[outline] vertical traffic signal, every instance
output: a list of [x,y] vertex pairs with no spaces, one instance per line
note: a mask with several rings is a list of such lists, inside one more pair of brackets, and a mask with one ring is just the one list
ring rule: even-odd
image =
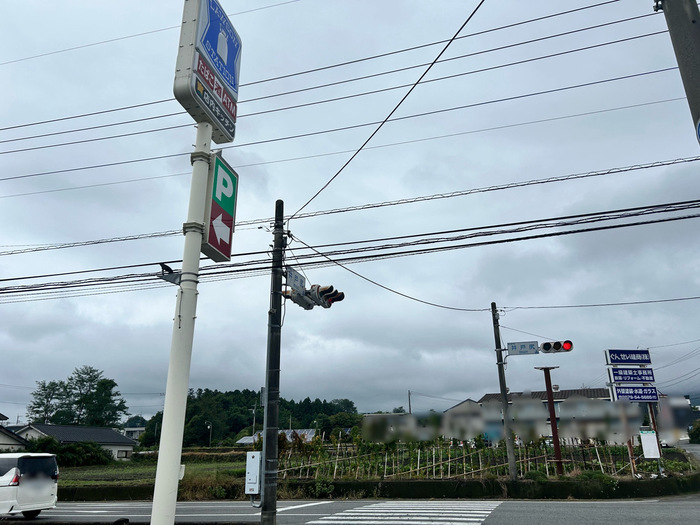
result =
[[540,352],[545,353],[568,352],[573,349],[573,345],[572,341],[568,340],[563,341],[545,342],[540,345]]
[[310,290],[307,292],[315,304],[316,304],[325,308],[330,308],[333,303],[342,301],[345,296],[343,292],[335,290],[333,286],[328,286],[312,285]]
[[326,308],[330,308],[333,303],[342,301],[345,297],[345,293],[335,290],[333,286],[328,286],[312,285],[310,290],[305,290],[303,294],[293,289],[289,289],[282,292],[284,296],[290,299],[295,303],[307,310],[311,310],[316,305]]

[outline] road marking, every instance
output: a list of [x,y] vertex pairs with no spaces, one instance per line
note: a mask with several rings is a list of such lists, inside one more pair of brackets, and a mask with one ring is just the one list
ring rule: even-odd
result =
[[310,525],[337,525],[341,524],[364,525],[454,525],[477,524],[482,523],[501,502],[410,501],[409,501],[376,503],[351,509],[306,523]]
[[331,501],[323,501],[321,502],[316,502],[304,504],[296,505],[294,506],[277,508],[277,511],[280,512],[284,511],[291,510],[308,507],[313,506],[322,505],[331,503]]

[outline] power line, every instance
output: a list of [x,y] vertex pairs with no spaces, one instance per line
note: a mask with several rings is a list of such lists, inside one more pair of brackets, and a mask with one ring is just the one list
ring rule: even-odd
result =
[[[303,244],[317,255],[335,265],[373,261],[397,257],[434,253],[451,250],[469,248],[574,234],[675,221],[700,217],[700,214],[689,215],[571,230],[473,243],[417,249],[406,249],[371,255],[356,255],[379,249],[395,250],[406,246],[374,246],[324,253],[298,239]],[[63,288],[76,288],[113,283],[135,285],[142,284],[143,280],[153,280],[157,274],[131,274],[102,278],[94,278],[77,281],[17,286],[0,289],[0,293],[7,295],[34,290],[54,291]],[[229,278],[231,273],[269,272],[270,268],[268,260],[237,263],[223,266],[202,267],[201,279],[222,277]],[[654,302],[666,302],[686,300],[696,300],[700,296],[649,301],[637,301],[622,303],[607,303],[582,305],[519,307],[511,307],[511,309],[550,308],[575,308],[601,306],[615,306],[631,304],[648,304]],[[419,302],[442,308],[465,311],[484,311],[487,309],[469,309],[450,307],[427,302],[398,292],[358,274],[357,276],[385,289]],[[73,274],[110,270],[121,267],[114,267],[105,269],[86,270],[53,275]],[[318,259],[307,262],[301,262],[300,266],[318,266]],[[500,235],[506,231],[484,232],[488,235]],[[354,255],[343,259],[331,258],[338,255]],[[25,277],[24,279],[35,278],[45,278],[51,275]],[[18,280],[22,278],[8,278],[1,281]],[[312,257],[310,255],[301,255],[297,259]],[[438,239],[432,241],[443,243],[446,239]],[[251,269],[250,264],[263,265]],[[134,267],[147,265],[131,265],[120,268]]]
[[[62,49],[21,58],[3,62],[0,62],[0,66],[26,61],[34,59],[63,53],[114,42],[153,34],[180,28],[182,26],[178,25],[134,34],[100,41]],[[271,8],[299,1],[300,0],[288,0],[288,1],[229,14],[226,16],[235,16],[252,12]]]
[[677,346],[698,342],[700,341],[700,339],[696,339],[694,340],[686,341],[678,343],[668,344],[664,345],[650,346],[646,348],[648,349],[664,348],[668,347]]
[[[505,190],[536,185],[575,180],[623,173],[632,171],[662,167],[683,163],[700,161],[700,156],[653,162],[644,164],[612,168],[603,170],[537,179],[445,193],[361,205],[299,214],[297,218],[310,218],[324,215],[351,212],[391,206],[409,204],[465,196],[480,193]],[[68,243],[58,243],[39,245],[0,252],[0,256],[12,255],[89,245],[168,236],[179,234],[181,230],[168,230],[159,232]],[[240,228],[245,226],[270,223],[273,218],[264,218],[237,222],[236,226]],[[551,220],[561,220],[561,217]],[[146,263],[150,265],[157,263]]]
[[[241,84],[241,87],[249,86],[335,68],[406,52],[422,48],[434,46],[448,42],[448,40],[441,40],[425,44],[419,45],[379,54],[311,69],[296,72],[284,75]],[[133,105],[86,113],[53,119],[0,128],[2,131],[80,118],[164,103],[174,101],[174,98],[170,98]],[[473,33],[461,36],[456,39],[468,38],[544,20],[614,3],[620,0],[611,0],[609,1],[551,14]],[[657,12],[647,14],[606,23],[574,31],[580,31],[597,28],[609,25],[626,22],[657,15]],[[184,111],[177,114],[184,114]]]
[[[477,129],[447,134],[371,146],[367,146],[364,150],[370,150],[409,144],[432,140],[436,140],[484,132],[507,129],[517,127],[550,122],[567,119],[629,109],[633,109],[646,106],[686,100],[685,96],[675,98],[591,111],[523,122]],[[178,176],[190,175],[190,171],[176,174],[141,178],[79,186],[6,195],[0,195],[0,199],[27,196],[46,193],[83,189],[145,181]],[[237,169],[284,162],[288,162],[349,153],[356,151],[352,149],[304,156],[232,166]],[[416,200],[408,199],[393,202],[399,204],[417,202],[421,200],[432,200],[432,198],[417,198]],[[685,159],[679,159],[673,162],[691,162],[700,159],[700,157]],[[322,212],[300,213],[297,218],[312,216]],[[272,222],[273,219],[266,219],[265,222]],[[371,205],[366,205],[370,207],[378,207]],[[442,198],[439,194],[436,198]]]
[[[531,97],[549,94],[616,81],[624,80],[672,71],[678,69],[677,66],[605,79],[557,88],[474,103],[470,104],[418,113],[387,119],[383,121],[379,121],[347,126],[300,134],[256,141],[235,145],[224,146],[220,149],[237,148],[314,136],[364,127],[374,125],[380,125],[370,137],[370,140],[385,122],[397,122],[415,118],[427,116],[503,102],[518,100]],[[137,163],[189,155],[189,152],[163,155],[87,166],[5,177],[0,178],[0,182],[4,181],[21,179],[108,167],[112,167],[120,165]],[[343,171],[343,166],[319,192],[319,193]],[[361,151],[362,147],[343,165],[345,166]],[[308,203],[316,197],[312,197]],[[290,219],[295,217],[294,213]],[[305,207],[306,203],[299,211]]]
[[358,277],[378,287],[397,295],[420,303],[439,308],[457,311],[478,312],[489,310],[486,308],[478,309],[474,309],[455,307],[438,304],[414,297],[384,285],[348,268],[343,264],[316,250],[297,237],[293,238],[308,248],[327,259],[330,262],[340,267]]
[[439,59],[446,51],[450,45],[478,11],[486,0],[480,0],[480,1],[465,21],[454,35],[443,48],[437,56],[414,83],[384,119],[363,143],[328,181],[305,203],[287,220],[287,225],[296,214],[300,212],[328,187],[344,170],[364,148],[388,121],[423,79]]
[[[655,36],[667,33],[667,31],[659,31],[582,47],[574,49],[496,65],[430,79],[423,81],[422,85],[453,79],[472,74],[481,73],[555,57],[559,57],[576,52],[585,51],[651,36]],[[191,123],[169,126],[100,137],[89,138],[59,143],[0,151],[0,155],[17,153],[109,140],[190,127],[195,124]],[[242,118],[308,107],[322,104],[348,100],[354,98],[376,94],[409,87],[414,88],[416,83],[411,84],[404,84],[315,101],[239,115]],[[460,56],[438,61],[438,63],[476,55],[495,50],[523,44],[519,43]],[[122,124],[118,123],[75,130],[51,133],[46,135],[57,135]],[[41,137],[42,135],[1,141],[0,143],[4,143]],[[138,119],[131,122],[153,119],[161,117],[150,117],[146,119]],[[187,113],[183,111],[179,113],[172,113],[164,116],[170,116]],[[306,88],[295,92],[305,91],[314,88]],[[528,43],[537,41],[542,39],[536,39],[525,42]],[[403,69],[413,69],[427,64],[422,65]],[[235,146],[238,147],[247,146],[244,144]],[[279,95],[271,95],[265,98]]]

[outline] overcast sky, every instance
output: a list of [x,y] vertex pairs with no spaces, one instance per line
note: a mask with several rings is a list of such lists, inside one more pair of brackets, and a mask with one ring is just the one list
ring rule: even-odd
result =
[[[494,244],[505,239],[698,214],[697,208],[590,224],[495,235],[489,226],[698,199],[698,145],[663,15],[653,13],[651,1],[623,0],[614,2],[486,0],[463,30],[437,63],[362,151],[303,213],[457,192],[459,196],[293,219],[288,226],[294,237],[286,263],[310,253],[303,247],[371,240],[345,249],[430,239],[423,234],[466,229],[490,235],[441,242],[392,250],[491,244],[367,261],[347,267],[378,285],[333,264],[304,268],[309,283],[332,284],[347,296],[330,309],[304,310],[288,301],[282,332],[281,396],[294,400],[350,398],[363,413],[406,406],[410,389],[413,411],[440,409],[499,390],[490,306],[494,300],[501,310],[502,342],[571,339],[576,346],[571,353],[509,357],[506,375],[511,391],[545,389],[540,366],[558,366],[551,377],[563,389],[606,386],[605,348],[650,348],[660,390],[672,394],[700,394],[700,333],[697,300],[575,308],[517,308],[641,302],[698,297],[699,278],[698,218]],[[0,279],[0,316],[0,413],[22,421],[36,381],[65,379],[77,366],[91,365],[116,381],[133,414],[152,415],[163,407],[176,288],[155,278],[161,260],[178,269],[183,249],[182,234],[8,255],[16,250],[180,230],[186,217],[195,126],[171,95],[183,2],[156,0],[41,2],[29,0],[4,4],[0,67],[3,101],[0,105]],[[363,0],[221,1],[243,41],[236,141],[224,145],[224,157],[240,173],[237,223],[272,217],[276,199],[284,200],[287,215],[294,213],[339,170],[407,93],[476,7],[476,1]],[[222,263],[220,280],[207,269],[200,285],[190,387],[222,390],[259,389],[264,381],[270,279],[268,271],[234,274]],[[234,263],[266,260],[272,236],[267,222],[239,226],[233,238]],[[6,293],[7,287],[151,273],[145,281]],[[599,176],[488,191],[467,191],[590,172]],[[122,269],[37,278],[42,275],[129,266]],[[397,242],[379,239],[420,234]]]

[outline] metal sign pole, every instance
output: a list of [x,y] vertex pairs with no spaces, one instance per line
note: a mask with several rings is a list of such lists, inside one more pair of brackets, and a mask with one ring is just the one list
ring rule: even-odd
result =
[[174,320],[160,444],[155,483],[151,521],[152,525],[173,525],[175,516],[187,397],[195,323],[200,254],[204,225],[204,217],[212,131],[210,123],[198,122],[195,150],[191,156],[193,167],[187,222],[183,225],[185,238],[180,288],[179,286]]

